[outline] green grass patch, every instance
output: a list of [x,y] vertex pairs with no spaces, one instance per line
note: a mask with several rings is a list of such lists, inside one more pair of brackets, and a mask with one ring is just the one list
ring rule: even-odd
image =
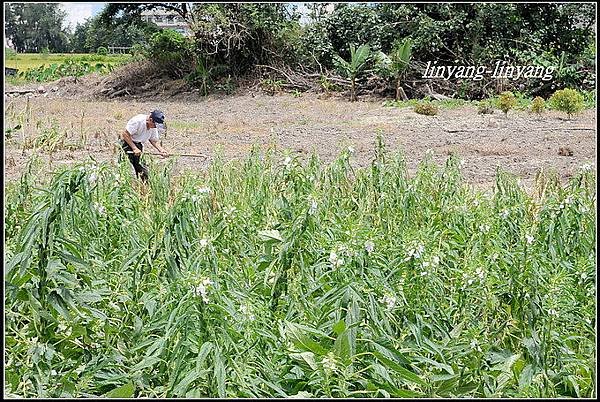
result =
[[[427,97],[423,100],[427,101],[441,109],[453,109],[463,107],[463,106],[473,104],[473,102],[471,101],[460,99],[455,99],[433,100],[429,97]],[[395,100],[385,101],[383,105],[389,107],[396,107],[401,108],[410,107],[414,107],[424,101],[421,99],[410,99],[406,101],[397,101]]]
[[195,129],[200,128],[201,127],[200,123],[196,122],[182,121],[169,121],[167,124],[168,129],[184,130]]
[[[424,99],[429,101],[434,105],[441,109],[453,109],[465,106],[476,106],[487,103],[498,109],[498,97],[494,97],[478,101],[474,101],[459,99],[431,100],[428,96]],[[524,111],[530,110],[533,98],[525,96],[524,94],[518,92],[514,92],[515,97],[517,102],[514,108],[515,110]],[[383,106],[390,107],[404,108],[409,107],[414,107],[424,100],[420,99],[410,99],[406,101],[402,101],[390,100],[383,102]],[[581,93],[584,97],[584,109],[592,109],[596,107],[596,97],[594,91],[581,91]]]
[[7,57],[5,60],[5,66],[18,69],[20,71],[25,71],[43,66],[49,66],[54,63],[60,64],[70,60],[77,62],[87,61],[88,62],[98,62],[110,64],[119,64],[130,60],[132,56],[125,54],[108,55],[86,54],[42,54],[18,53],[12,57]]

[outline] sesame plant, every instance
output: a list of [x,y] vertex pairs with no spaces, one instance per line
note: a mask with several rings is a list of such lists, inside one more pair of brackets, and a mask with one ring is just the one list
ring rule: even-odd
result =
[[493,192],[475,190],[462,180],[460,159],[453,155],[440,167],[427,154],[415,175],[409,178],[403,153],[389,154],[380,136],[371,167],[354,168],[351,147],[326,166],[315,154],[307,160],[256,148],[243,160],[225,162],[219,154],[204,173],[173,175],[173,165],[149,162],[153,173],[147,188],[138,184],[126,160],[116,164],[88,162],[60,169],[48,178],[34,176],[34,167],[6,187],[5,241],[5,393],[13,397],[449,397],[595,397],[595,265],[596,175],[589,165],[579,170],[565,186],[555,176],[539,175],[534,193],[527,193],[512,175],[499,170]]

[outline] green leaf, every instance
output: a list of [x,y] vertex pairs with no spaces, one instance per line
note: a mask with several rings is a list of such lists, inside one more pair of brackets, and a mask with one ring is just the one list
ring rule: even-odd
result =
[[373,352],[374,356],[384,364],[384,366],[393,370],[403,379],[426,387],[426,382],[419,377],[419,376],[405,368],[401,366],[397,363],[389,359],[378,352]]
[[333,325],[332,330],[333,330],[335,334],[339,336],[346,328],[346,326],[344,320],[340,320],[335,324]]
[[277,230],[263,230],[258,232],[259,237],[261,241],[269,243],[272,243],[283,242],[283,238],[281,236],[280,232]]
[[132,398],[134,394],[135,390],[135,386],[134,385],[131,381],[110,391],[103,395],[106,397],[109,398]]
[[214,351],[214,374],[217,384],[218,397],[223,398],[226,396],[225,391],[225,369],[221,354],[218,348]]

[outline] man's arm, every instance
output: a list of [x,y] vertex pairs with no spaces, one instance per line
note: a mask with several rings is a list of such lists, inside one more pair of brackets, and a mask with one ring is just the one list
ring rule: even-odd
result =
[[156,139],[151,138],[149,141],[163,156],[168,156],[168,152],[164,149]]
[[125,129],[121,136],[124,141],[130,146],[135,155],[140,155],[142,151],[138,149],[134,143],[130,134],[130,133],[126,130]]

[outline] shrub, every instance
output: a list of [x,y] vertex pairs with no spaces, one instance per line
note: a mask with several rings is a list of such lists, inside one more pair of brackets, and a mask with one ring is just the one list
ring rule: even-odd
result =
[[154,33],[151,37],[149,44],[149,58],[173,78],[182,78],[187,74],[192,71],[194,67],[191,49],[191,42],[184,36],[180,32],[169,29]]
[[421,102],[415,106],[414,111],[419,114],[431,116],[435,115],[439,112],[437,106],[430,102]]
[[108,49],[106,47],[102,46],[98,47],[96,52],[98,55],[102,55],[104,56],[108,54]]
[[8,47],[5,46],[5,56],[6,60],[16,59],[16,52],[12,49]]
[[148,50],[144,45],[140,43],[136,43],[131,47],[130,52],[134,60],[142,60],[146,58],[147,58]]
[[510,91],[506,91],[501,93],[498,101],[498,106],[504,113],[506,115],[510,109],[514,108],[516,106],[517,102],[515,95],[511,92]]
[[549,101],[550,105],[553,109],[567,113],[569,119],[574,114],[579,112],[583,109],[584,101],[584,97],[577,91],[573,89],[568,88],[556,91],[551,97]]
[[494,109],[492,104],[488,101],[483,101],[479,103],[478,108],[478,114],[492,114],[494,113]]
[[531,107],[531,112],[535,113],[539,115],[545,110],[545,103],[544,99],[538,96],[539,97],[534,98]]

